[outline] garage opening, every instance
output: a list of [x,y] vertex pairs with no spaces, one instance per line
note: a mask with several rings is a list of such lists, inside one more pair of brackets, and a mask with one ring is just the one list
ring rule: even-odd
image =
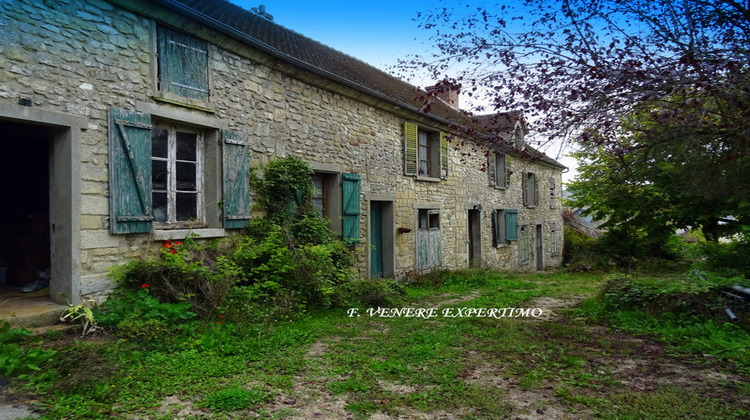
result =
[[51,277],[50,202],[50,158],[53,134],[50,128],[4,121],[0,121],[0,195],[2,202],[0,209],[0,285],[5,293],[19,292],[32,294],[38,296],[42,294],[49,295],[49,284]]

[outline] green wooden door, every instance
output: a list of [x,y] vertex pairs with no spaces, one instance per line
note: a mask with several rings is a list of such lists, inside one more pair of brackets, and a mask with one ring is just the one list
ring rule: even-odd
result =
[[382,216],[382,208],[380,203],[372,202],[370,212],[370,227],[371,273],[371,277],[383,277],[383,239]]

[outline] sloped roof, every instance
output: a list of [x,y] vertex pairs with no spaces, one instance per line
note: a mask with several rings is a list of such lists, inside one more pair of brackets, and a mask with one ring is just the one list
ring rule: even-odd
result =
[[[197,19],[219,31],[236,38],[276,57],[368,94],[422,114],[443,123],[459,126],[474,126],[473,131],[484,130],[487,126],[481,121],[471,118],[442,101],[430,96],[424,91],[362,61],[305,36],[225,0],[151,0],[157,3],[192,18]],[[549,164],[560,166],[556,161],[534,150],[530,155],[539,158]]]

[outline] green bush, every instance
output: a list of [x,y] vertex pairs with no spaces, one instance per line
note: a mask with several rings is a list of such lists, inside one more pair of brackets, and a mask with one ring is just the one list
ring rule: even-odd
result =
[[563,265],[574,269],[587,270],[594,268],[601,268],[607,264],[605,260],[596,248],[597,240],[568,227],[564,227]]
[[151,294],[149,285],[143,284],[139,290],[134,290],[126,288],[120,288],[115,291],[100,308],[96,316],[99,324],[105,327],[122,327],[128,334],[136,336],[135,329],[139,326],[143,327],[147,326],[159,329],[175,326],[195,318],[196,314],[191,311],[192,304],[188,302],[164,303]]

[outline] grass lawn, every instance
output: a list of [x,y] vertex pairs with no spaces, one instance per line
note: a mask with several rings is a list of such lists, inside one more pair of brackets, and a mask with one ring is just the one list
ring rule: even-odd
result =
[[[750,418],[750,369],[741,358],[725,358],[720,350],[713,355],[699,347],[687,349],[616,329],[604,321],[592,322],[593,300],[585,300],[601,290],[603,275],[574,273],[513,275],[484,271],[436,274],[434,287],[412,287],[407,290],[407,300],[397,308],[435,308],[435,316],[380,316],[392,314],[376,308],[358,308],[358,313],[342,309],[305,315],[295,320],[270,325],[237,323],[230,319],[188,324],[187,330],[164,336],[144,330],[146,340],[126,341],[113,336],[101,335],[71,343],[70,337],[50,337],[43,344],[58,349],[55,358],[43,369],[16,383],[17,390],[36,400],[44,418],[121,418],[126,419],[223,418],[312,418],[333,419],[356,418],[480,418],[731,419]],[[541,317],[481,317],[465,308],[498,308],[541,309]],[[443,316],[446,307],[453,313],[473,316]],[[588,312],[574,309],[582,302]]]

